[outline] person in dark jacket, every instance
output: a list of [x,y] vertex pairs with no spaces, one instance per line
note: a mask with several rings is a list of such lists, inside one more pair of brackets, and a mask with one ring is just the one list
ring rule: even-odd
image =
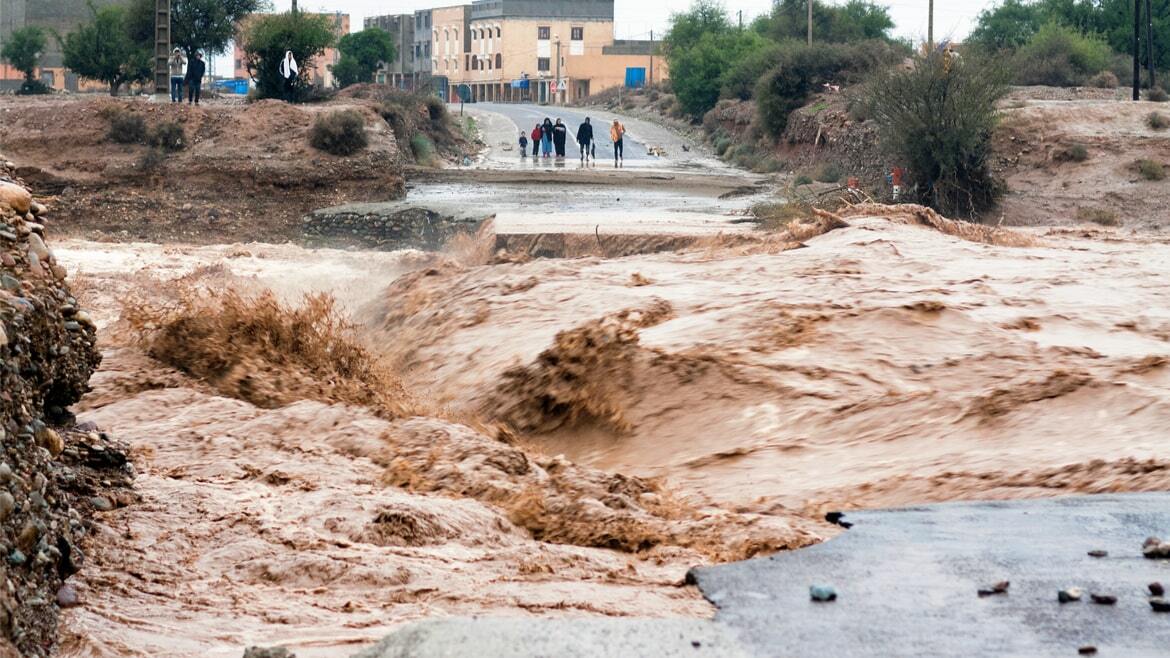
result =
[[206,71],[206,65],[203,59],[203,54],[197,52],[187,66],[186,83],[188,87],[188,103],[198,105],[200,101],[202,81]]
[[566,154],[567,132],[567,127],[559,117],[554,126],[553,139],[557,158],[564,158]]
[[552,150],[553,131],[554,127],[551,120],[546,117],[542,125],[542,137],[541,141],[543,157],[550,157]]
[[519,143],[521,158],[526,160],[527,154],[528,140],[528,136],[524,132],[520,132],[519,137]]
[[591,154],[595,161],[595,148],[593,127],[589,117],[586,117],[583,123],[579,126],[576,137],[581,153],[581,161],[584,162],[588,161]]
[[535,159],[539,154],[543,135],[542,125],[538,122],[535,126],[530,136],[532,143],[532,155]]

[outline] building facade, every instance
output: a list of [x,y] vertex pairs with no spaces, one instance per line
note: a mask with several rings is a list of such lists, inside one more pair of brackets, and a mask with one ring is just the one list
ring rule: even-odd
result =
[[471,34],[470,29],[471,7],[467,5],[458,5],[433,9],[432,13],[433,19],[432,38],[432,89],[442,98],[451,98],[464,78],[466,56],[470,52]]
[[[0,48],[5,43],[12,31],[31,26],[43,27],[49,34],[46,52],[41,58],[39,76],[42,82],[58,90],[66,89],[77,91],[81,83],[76,75],[64,69],[62,53],[56,40],[51,36],[54,32],[63,36],[73,31],[80,25],[90,20],[92,13],[86,0],[0,0]],[[5,64],[0,64],[0,89],[16,89],[23,83],[23,74]],[[119,3],[125,0],[93,0],[96,8]]]
[[376,82],[400,89],[413,89],[414,77],[414,14],[400,14],[368,17],[364,21],[364,28],[379,28],[389,33],[394,41],[397,56],[394,61],[384,63],[377,75]]
[[432,69],[432,53],[433,9],[425,9],[414,12],[414,33],[415,89],[424,89],[429,86]]

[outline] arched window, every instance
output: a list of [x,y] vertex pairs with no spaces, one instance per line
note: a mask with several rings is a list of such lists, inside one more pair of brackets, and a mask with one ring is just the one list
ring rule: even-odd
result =
[[502,54],[498,53],[495,56],[495,67],[498,69],[502,68]]
[[501,37],[501,29],[498,25],[496,28],[496,37],[499,38]]

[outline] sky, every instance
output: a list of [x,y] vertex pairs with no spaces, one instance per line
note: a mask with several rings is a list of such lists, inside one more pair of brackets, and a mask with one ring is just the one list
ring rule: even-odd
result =
[[[692,0],[615,0],[615,32],[617,38],[649,38],[652,29],[656,38],[667,30],[671,13],[688,10]],[[299,9],[350,13],[352,30],[361,30],[365,16],[389,14],[409,13],[422,8],[458,4],[458,0],[299,0]],[[971,30],[980,11],[997,4],[999,0],[935,0],[935,27],[936,41],[946,38],[961,39]],[[926,37],[929,0],[876,0],[876,4],[887,6],[896,25],[893,36],[922,40]],[[742,10],[745,24],[757,16],[767,13],[772,4],[771,0],[723,0],[723,4],[733,18]],[[276,9],[282,11],[290,9],[290,0],[272,0]]]

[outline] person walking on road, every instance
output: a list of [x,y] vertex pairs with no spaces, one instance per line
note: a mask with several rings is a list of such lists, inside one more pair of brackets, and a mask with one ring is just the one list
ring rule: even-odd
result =
[[613,123],[610,129],[610,135],[613,142],[614,148],[615,167],[624,164],[624,136],[626,131],[624,127],[618,119],[614,119]]
[[554,127],[550,119],[546,117],[542,125],[542,136],[541,141],[543,157],[547,158],[551,156],[552,150],[552,140]]
[[595,152],[593,127],[589,117],[586,117],[583,123],[579,126],[576,137],[581,153],[580,161],[585,162],[589,160],[591,149],[595,161]]
[[567,127],[559,117],[554,127],[553,138],[557,158],[564,158],[566,154],[567,131]]
[[183,99],[183,86],[185,75],[186,61],[180,48],[175,48],[168,62],[169,67],[171,94],[171,99],[172,103],[181,103]]
[[528,136],[524,132],[520,132],[519,136],[519,140],[520,154],[522,159],[527,159]]
[[202,57],[202,53],[197,52],[189,63],[186,76],[186,81],[188,88],[188,103],[196,105],[200,103],[202,81],[206,71],[206,65]]
[[539,155],[543,132],[542,130],[542,126],[538,121],[530,135],[532,142],[532,155],[534,158]]

